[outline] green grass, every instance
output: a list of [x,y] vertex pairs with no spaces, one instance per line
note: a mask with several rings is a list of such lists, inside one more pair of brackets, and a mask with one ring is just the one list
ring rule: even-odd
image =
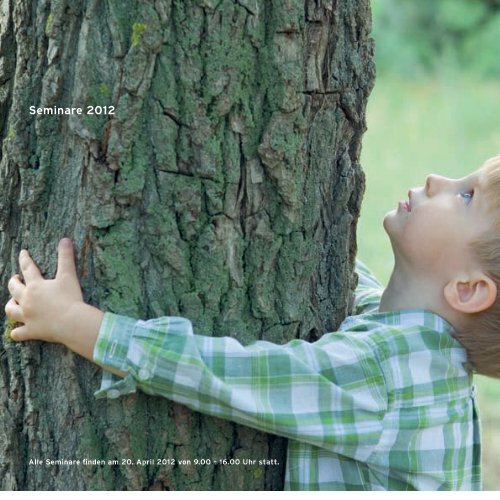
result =
[[[500,86],[497,81],[481,81],[454,74],[449,74],[439,79],[413,82],[388,78],[379,78],[368,104],[368,130],[363,139],[362,163],[367,179],[367,187],[358,228],[359,255],[385,284],[388,280],[393,263],[390,245],[382,226],[383,215],[396,207],[399,200],[406,199],[409,188],[423,185],[427,174],[436,173],[451,177],[461,177],[480,166],[484,160],[500,152]],[[485,489],[500,490],[500,463],[497,457],[500,450],[500,381],[477,377],[479,407],[483,426],[483,454]]]

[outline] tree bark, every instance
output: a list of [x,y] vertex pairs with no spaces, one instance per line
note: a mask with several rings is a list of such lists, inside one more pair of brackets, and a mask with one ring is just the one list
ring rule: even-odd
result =
[[[3,304],[9,299],[5,283],[18,269],[17,258],[20,248],[28,248],[47,276],[55,274],[57,240],[66,235],[75,241],[79,274],[86,301],[108,311],[144,319],[166,315],[190,317],[198,334],[234,336],[244,344],[262,338],[279,344],[295,338],[313,340],[336,328],[349,311],[354,285],[355,230],[364,183],[359,158],[367,98],[374,81],[369,0],[276,0],[166,0],[121,2],[117,0],[0,0],[0,267]],[[164,400],[138,393],[115,400],[96,400],[93,394],[100,384],[101,370],[63,347],[39,342],[14,343],[2,338],[0,350],[0,488],[6,490],[139,490],[280,489],[283,485],[286,441],[196,413]],[[82,107],[81,115],[30,114],[30,108]],[[116,465],[46,465],[46,460],[118,460]],[[244,459],[275,459],[280,465],[242,466]],[[90,105],[108,109],[116,113],[88,114]],[[213,464],[222,458],[240,460],[240,465]],[[157,459],[176,459],[176,465],[156,464]],[[135,465],[137,460],[155,459],[153,464]],[[193,460],[211,460],[210,464],[196,465]]]

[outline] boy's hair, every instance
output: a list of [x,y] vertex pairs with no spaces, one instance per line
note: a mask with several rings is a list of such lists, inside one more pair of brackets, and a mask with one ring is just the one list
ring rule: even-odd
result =
[[468,362],[473,370],[477,373],[496,378],[500,378],[500,300],[499,296],[500,288],[500,154],[486,161],[482,168],[485,173],[484,193],[489,210],[493,217],[494,221],[492,226],[470,245],[472,250],[483,270],[495,283],[497,287],[497,297],[492,306],[486,310],[473,315],[472,322],[473,326],[469,331],[455,332],[455,337],[463,344],[467,351]]

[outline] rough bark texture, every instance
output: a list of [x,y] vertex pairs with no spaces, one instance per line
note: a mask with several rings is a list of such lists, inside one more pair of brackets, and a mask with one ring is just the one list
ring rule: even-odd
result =
[[[3,304],[7,299],[6,282],[18,270],[17,254],[24,246],[50,277],[55,271],[57,241],[64,236],[72,237],[78,250],[78,269],[86,300],[105,310],[145,319],[170,314],[190,317],[198,333],[236,336],[243,344],[259,338],[281,343],[296,338],[313,339],[336,328],[349,310],[354,281],[355,229],[364,182],[359,160],[361,137],[365,127],[365,105],[374,80],[369,0],[158,0],[154,1],[82,0],[0,0],[0,267]],[[60,346],[34,342],[21,345],[2,340],[0,357],[0,485],[2,490],[159,489],[281,489],[283,480],[286,441],[218,420],[202,416],[165,400],[138,394],[114,400],[95,400],[93,394],[100,382],[100,369]],[[29,459],[85,459],[119,460],[117,466],[29,466]],[[194,459],[277,459],[281,466],[194,465]],[[68,116],[30,115],[29,107],[82,107],[84,114]],[[191,464],[135,466],[136,459],[187,459]],[[115,115],[85,115],[88,105],[115,106]],[[120,465],[129,458],[135,465]]]

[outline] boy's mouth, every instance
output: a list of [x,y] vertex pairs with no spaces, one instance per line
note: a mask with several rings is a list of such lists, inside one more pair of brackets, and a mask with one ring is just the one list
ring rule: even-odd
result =
[[405,207],[408,212],[411,212],[412,210],[411,202],[412,194],[411,190],[409,190],[408,193],[408,201],[405,202]]
[[400,205],[406,212],[411,212],[411,207],[408,201],[402,201],[401,200]]
[[400,206],[404,211],[408,212],[408,213],[412,211],[411,202],[411,190],[408,194],[408,201],[400,201]]
[[411,207],[410,203],[406,201],[402,201],[401,204],[402,208],[408,212],[411,212]]
[[408,200],[403,200],[399,202],[399,209],[409,213],[411,212],[411,204],[412,192],[411,188],[408,192]]

